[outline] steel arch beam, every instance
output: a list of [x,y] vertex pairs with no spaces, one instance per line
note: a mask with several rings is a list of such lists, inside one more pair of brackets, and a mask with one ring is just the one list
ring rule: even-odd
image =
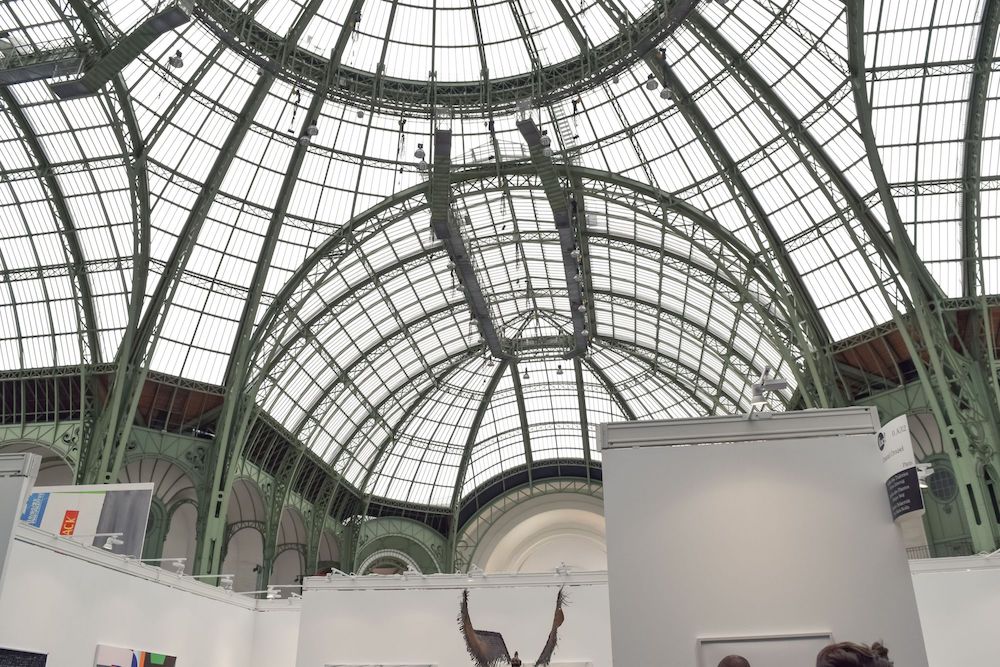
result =
[[[519,374],[518,364],[516,361],[511,364],[509,371],[511,375],[514,391],[516,403],[518,407],[520,430],[521,430],[525,459],[528,471],[529,485],[533,483],[532,472],[532,468],[534,464],[531,443],[531,439],[523,388],[521,384],[521,378]],[[464,480],[459,480],[455,488],[460,488]],[[474,437],[470,432],[470,436]]]
[[[282,315],[295,310],[296,296],[300,285],[307,282],[313,270],[353,238],[354,232],[372,218],[384,213],[395,206],[425,194],[427,184],[419,184],[387,198],[367,211],[354,217],[315,250],[290,277],[261,320],[255,332],[254,348],[262,348],[264,339],[277,327]],[[603,171],[570,165],[563,165],[570,175],[619,186],[647,197],[697,223],[741,260],[749,272],[761,278],[767,278],[761,285],[779,282],[775,276],[770,276],[757,260],[756,255],[708,215],[673,195],[647,184]],[[452,183],[487,180],[497,176],[497,170],[472,169],[452,173]],[[534,173],[531,165],[508,163],[498,168],[501,174],[517,174]],[[294,319],[294,311],[284,322],[287,329]],[[315,288],[311,288],[306,294],[311,294]]]
[[[637,421],[637,415],[628,404],[620,392],[601,367],[590,359],[585,359],[586,363],[591,370],[600,381],[622,410],[629,421]],[[695,394],[692,390],[692,398]]]
[[[128,318],[117,358],[125,357],[136,343],[137,331],[141,317],[148,276],[148,268],[150,253],[150,213],[148,175],[144,167],[145,144],[138,120],[132,105],[129,91],[120,73],[111,80],[126,131],[122,133],[116,125],[114,130],[128,159],[127,170],[131,179],[130,195],[133,201],[133,238],[132,287],[129,297]],[[105,437],[108,408],[113,405],[117,408],[116,396],[112,395],[104,406],[92,431],[84,434],[86,451],[82,456],[77,473],[77,482],[113,482],[117,477],[117,470],[108,470],[102,465],[107,459],[108,442]],[[79,17],[81,25],[101,53],[110,50],[110,43],[85,0],[68,0],[68,4]],[[128,382],[132,369],[118,362],[115,367],[113,387],[123,386]],[[105,421],[105,430],[101,429],[101,422]],[[117,458],[119,468],[123,456]]]
[[[453,301],[406,323],[404,328],[396,330],[381,338],[369,348],[364,351],[349,365],[341,367],[340,371],[322,390],[312,405],[303,410],[304,417],[292,434],[297,437],[310,421],[322,422],[326,413],[316,416],[315,412],[323,402],[327,401],[336,386],[346,382],[358,368],[369,362],[370,357],[384,349],[407,331],[419,329],[465,304]],[[682,329],[689,327],[716,341],[719,346],[730,347],[728,341],[716,335],[709,327],[689,318],[686,313],[677,313],[659,304],[650,302],[633,295],[616,293],[609,290],[596,290],[593,295],[627,300],[633,302],[657,313],[658,317],[666,316],[681,323]],[[733,348],[730,353],[736,357],[747,367],[756,368],[757,364]],[[518,292],[511,291],[503,294],[511,300],[516,300],[524,297]],[[748,386],[755,380],[748,376],[744,376]],[[723,383],[725,375],[720,373],[719,384]],[[698,369],[688,369],[693,373],[701,375]],[[733,401],[738,403],[738,397],[730,397]],[[390,394],[394,394],[398,387],[391,390]],[[514,381],[519,384],[519,379]]]
[[452,532],[454,532],[454,521],[461,496],[461,489],[471,460],[471,456],[475,443],[477,434],[482,424],[496,390],[504,374],[514,366],[508,359],[500,361],[490,380],[477,409],[465,443],[462,456],[456,478],[456,482],[450,505],[453,517],[452,526]]
[[566,194],[562,187],[551,158],[545,156],[541,140],[543,136],[531,117],[517,121],[518,130],[527,143],[531,154],[531,161],[537,173],[553,216],[554,224],[559,236],[559,241],[562,257],[575,342],[574,355],[578,356],[586,351],[589,337],[583,333],[586,329],[586,321],[583,313],[578,310],[583,303],[581,283],[577,278],[582,270],[571,254],[577,244]]
[[465,239],[452,211],[451,202],[451,184],[450,180],[452,135],[451,130],[439,129],[434,132],[434,155],[429,185],[431,210],[431,224],[435,234],[445,247],[461,282],[463,295],[483,337],[495,358],[506,356],[496,327],[492,319],[488,301],[480,283]]
[[[381,442],[361,483],[356,487],[359,493],[365,496],[365,505],[362,514],[366,514],[372,495],[366,493],[367,486],[388,447],[396,440],[400,432],[413,414],[423,403],[429,394],[465,363],[470,359],[475,357],[479,352],[476,348],[471,348],[465,353],[454,357],[444,370],[434,376],[432,380],[413,400],[387,437]],[[345,442],[351,442],[360,429],[356,428]],[[386,397],[375,409],[380,410],[390,398]],[[331,465],[336,465],[336,458]]]
[[589,479],[590,465],[592,461],[589,422],[587,411],[586,393],[584,389],[582,363],[580,357],[573,358],[573,364],[576,387],[577,387],[578,409],[580,417],[581,433],[583,441],[584,460],[586,461]]
[[117,363],[131,370],[125,382],[113,385],[109,407],[102,416],[98,433],[104,440],[104,450],[100,470],[106,477],[119,466],[133,422],[144,382],[149,370],[149,364],[172,301],[182,281],[188,261],[194,249],[200,231],[228,169],[269,90],[273,81],[269,75],[263,75],[251,93],[239,121],[231,129],[215,161],[209,176],[186,221],[143,318],[135,334],[137,343],[130,351],[127,358],[118,358]]
[[[717,165],[719,172],[731,185],[737,200],[742,200],[753,219],[757,221],[764,236],[767,248],[773,250],[775,259],[789,283],[790,291],[795,302],[793,312],[803,314],[813,334],[814,341],[809,341],[814,349],[819,349],[832,341],[830,333],[798,270],[792,263],[771,223],[770,218],[718,134],[696,103],[680,79],[661,57],[647,56],[647,62],[664,87],[673,91],[677,108],[704,145],[706,152]],[[824,387],[816,387],[822,396]]]
[[[921,263],[914,264],[915,253],[903,229],[893,229],[892,239],[871,212],[863,200],[819,143],[775,91],[733,45],[727,40],[698,13],[693,11],[689,19],[689,24],[706,45],[712,49],[722,64],[735,74],[738,81],[752,98],[757,98],[768,106],[786,127],[787,134],[794,136],[833,184],[882,256],[904,272],[912,272],[911,286],[931,297],[941,296],[940,288]],[[878,159],[877,147],[873,156],[869,147],[869,160]],[[885,202],[887,208],[894,205],[891,195]],[[889,225],[893,228],[893,216],[888,213]],[[878,180],[877,168],[873,161],[872,166]],[[885,183],[883,172],[881,181]]]
[[981,228],[982,224],[981,189],[982,145],[984,130],[986,104],[992,71],[991,65],[997,42],[997,33],[1000,28],[1000,0],[986,0],[974,61],[974,65],[968,105],[963,166],[963,182],[965,186],[962,204],[963,293],[967,297],[975,297],[985,293],[985,287],[982,283],[981,268]]
[[85,342],[90,352],[81,354],[81,360],[83,364],[101,363],[101,351],[97,335],[98,324],[94,309],[94,300],[86,268],[86,259],[79,242],[76,226],[70,213],[65,195],[51,167],[48,157],[31,124],[12,93],[8,88],[0,86],[0,97],[14,121],[41,171],[39,178],[43,181],[50,195],[50,204],[62,229],[61,238],[72,262],[69,272],[69,277],[76,289],[80,302],[77,306],[82,310],[83,320],[79,324],[83,325],[84,330],[79,332],[82,346]]

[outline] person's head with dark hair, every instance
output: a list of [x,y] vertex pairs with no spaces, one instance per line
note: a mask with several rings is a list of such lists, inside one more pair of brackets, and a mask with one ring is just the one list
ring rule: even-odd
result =
[[750,663],[745,657],[737,655],[730,655],[725,657],[719,662],[718,667],[751,667]]
[[876,642],[870,646],[848,642],[843,642],[827,646],[818,653],[816,661],[816,667],[892,667],[893,663],[888,659],[888,650],[880,642]]

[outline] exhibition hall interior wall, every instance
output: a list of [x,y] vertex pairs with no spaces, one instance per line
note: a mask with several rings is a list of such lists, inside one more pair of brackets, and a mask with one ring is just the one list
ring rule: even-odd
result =
[[[869,408],[774,414],[764,418],[725,417],[606,425],[601,428],[614,654],[624,665],[652,665],[667,654],[679,664],[713,667],[728,653],[739,653],[777,667],[794,667],[809,659],[832,638],[865,641],[884,639],[901,666],[927,667],[920,624],[901,533],[892,520],[875,434],[880,428],[877,415]],[[724,648],[714,646],[721,638],[733,638]],[[649,564],[655,563],[659,572],[650,577]]]
[[[97,643],[160,651],[177,656],[180,667],[324,667],[329,659],[358,657],[360,664],[375,664],[406,649],[411,657],[436,658],[439,667],[469,664],[450,660],[460,640],[457,629],[458,589],[425,591],[425,579],[393,580],[393,590],[332,590],[324,579],[308,579],[303,600],[256,601],[184,578],[179,584],[171,574],[19,527],[5,584],[0,594],[0,646],[50,654],[49,664],[59,667],[92,667]],[[1000,613],[1000,557],[912,561],[911,566],[930,667],[993,664],[1000,651],[1000,638],[992,627]],[[472,583],[471,614],[477,628],[497,631],[534,653],[550,622],[558,577],[550,573],[547,585],[526,574],[532,586],[512,584],[503,590],[482,589]],[[611,666],[606,574],[570,574],[592,583],[570,587],[562,641],[554,663],[565,664],[579,657],[597,667]],[[409,617],[420,618],[420,633],[406,630]],[[353,633],[337,628],[347,618]],[[648,571],[650,581],[659,578],[658,572]],[[879,636],[851,637],[871,641]]]

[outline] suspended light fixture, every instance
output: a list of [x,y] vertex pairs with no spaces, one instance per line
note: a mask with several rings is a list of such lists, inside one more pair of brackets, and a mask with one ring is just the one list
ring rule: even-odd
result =
[[580,333],[585,337],[589,336],[589,330],[585,328],[583,329],[582,329]]
[[525,370],[522,377],[524,380],[528,380],[529,378],[529,373],[527,369],[525,369]]
[[547,131],[543,131],[540,140],[541,145],[544,147],[548,147],[551,143],[551,138],[548,136]]
[[666,87],[664,87],[660,94],[661,99],[666,99],[664,100],[670,99],[670,100],[674,99],[674,94],[672,90]]
[[552,148],[548,147],[544,147],[542,153],[543,151],[543,155],[547,158],[551,158],[553,154]]
[[556,375],[559,376],[563,375],[563,369],[562,364],[558,364],[557,369]]
[[577,311],[581,313],[586,313],[586,305],[582,303],[577,307]]
[[658,86],[658,83],[653,74],[650,74],[645,84],[646,88],[651,91],[655,90]]
[[179,69],[183,67],[184,63],[181,50],[176,50],[175,53],[168,58],[168,64],[171,68],[175,69]]
[[581,252],[579,248],[578,247],[573,249],[570,253],[571,257],[578,260],[581,256]]
[[414,153],[414,157],[419,160],[423,161],[426,156],[426,154],[423,147],[423,143],[418,143],[417,149]]
[[364,118],[364,111],[359,109],[356,113],[357,118],[362,119]]
[[581,273],[578,272],[578,273],[574,275],[574,280],[579,283],[583,281],[583,277]]

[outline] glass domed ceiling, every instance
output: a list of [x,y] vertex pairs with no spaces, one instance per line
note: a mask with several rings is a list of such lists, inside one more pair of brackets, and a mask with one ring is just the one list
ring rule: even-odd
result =
[[[602,421],[744,411],[763,368],[774,369],[792,384],[776,402],[821,400],[812,360],[830,346],[888,321],[907,305],[885,207],[889,195],[933,289],[947,297],[1000,292],[1000,246],[995,233],[998,78],[989,73],[981,108],[972,102],[976,72],[991,72],[996,55],[981,51],[985,3],[770,1],[699,2],[676,28],[641,2],[364,2],[356,29],[344,33],[352,2],[205,2],[197,5],[197,19],[157,41],[123,71],[120,84],[94,97],[58,103],[42,81],[0,88],[0,270],[0,368],[14,370],[131,360],[151,370],[251,395],[265,412],[366,494],[420,504],[451,506],[501,474],[546,465],[597,465],[593,428]],[[502,82],[587,61],[575,29],[593,54],[619,38],[622,15],[670,29],[652,52],[589,66],[586,86],[537,79],[533,97]],[[26,48],[87,33],[74,16],[40,0],[0,3],[0,21]],[[574,314],[550,192],[553,180],[579,210],[574,228],[588,329],[586,354],[573,357]],[[472,314],[472,294],[433,227],[432,187],[441,187],[493,327],[508,354],[497,358]],[[115,42],[155,9],[150,2],[107,0],[95,4],[97,24]],[[970,177],[980,184],[979,262],[963,262],[962,208]],[[414,154],[420,146],[433,165],[434,131],[447,126],[452,132],[451,168],[442,187]],[[850,75],[863,65],[877,156],[867,153]],[[517,121],[528,116],[551,137],[553,170],[532,158]],[[431,117],[426,71],[437,69],[441,94],[465,101]],[[981,159],[966,163],[967,118],[982,115]],[[266,61],[270,36],[297,44],[294,59]],[[339,41],[344,44],[338,76],[322,76]],[[849,19],[859,23],[864,58],[851,49]],[[382,72],[387,97],[358,92]],[[298,139],[313,120],[318,131],[307,143]],[[150,334],[130,346],[130,326]],[[222,39],[224,20],[244,27]],[[884,168],[884,184],[871,166],[875,156]],[[179,49],[183,67],[167,61]]]

